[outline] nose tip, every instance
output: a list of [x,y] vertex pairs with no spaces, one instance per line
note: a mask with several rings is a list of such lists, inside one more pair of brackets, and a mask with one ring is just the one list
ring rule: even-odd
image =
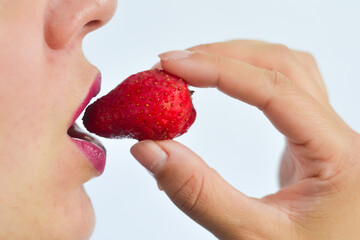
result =
[[115,12],[117,4],[117,0],[78,0],[74,1],[64,0],[52,0],[48,3],[45,19],[45,24],[44,29],[45,39],[49,47],[53,49],[58,49],[65,46],[70,42],[79,40],[80,42],[86,34],[106,24],[111,19]]

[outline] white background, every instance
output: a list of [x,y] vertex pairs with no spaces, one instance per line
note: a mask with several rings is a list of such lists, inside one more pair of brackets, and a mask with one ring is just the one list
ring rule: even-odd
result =
[[[216,0],[183,0],[179,1],[159,0],[133,0],[129,1],[119,1],[117,13],[111,22],[103,28],[89,35],[84,42],[84,50],[89,60],[101,70],[103,75],[103,83],[100,95],[104,95],[129,75],[149,68],[158,61],[157,54],[168,50],[183,49],[197,44],[221,41],[232,39],[256,39],[285,44],[290,47],[311,52],[316,58],[328,88],[332,104],[339,114],[356,130],[360,131],[360,73],[359,69],[360,61],[360,1],[304,0],[300,1],[278,0]],[[258,198],[278,190],[277,177],[279,161],[284,143],[282,137],[258,110],[231,98],[213,89],[195,89],[194,102],[199,117],[189,132],[176,140],[191,148],[202,157],[228,181],[242,192]],[[96,228],[92,240],[131,239],[181,240],[188,239],[207,240],[216,238],[188,218],[173,205],[163,192],[159,191],[153,178],[134,160],[128,151],[136,140],[110,140],[102,139],[108,150],[108,161],[104,175],[89,182],[86,187],[94,206],[97,218]]]

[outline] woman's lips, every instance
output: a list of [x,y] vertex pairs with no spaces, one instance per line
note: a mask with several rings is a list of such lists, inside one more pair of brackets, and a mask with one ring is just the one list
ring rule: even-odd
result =
[[106,159],[106,150],[100,141],[86,133],[75,124],[76,120],[86,107],[89,103],[91,99],[99,93],[101,84],[101,74],[99,73],[95,79],[86,97],[82,103],[76,111],[72,120],[69,125],[68,134],[72,140],[92,164],[99,174],[100,176],[103,172],[105,167]]
[[72,138],[72,140],[88,159],[92,164],[99,174],[100,176],[103,172],[105,167],[106,161],[106,150],[102,144],[96,139],[88,134],[84,132],[74,123],[69,129],[68,131],[68,135]]

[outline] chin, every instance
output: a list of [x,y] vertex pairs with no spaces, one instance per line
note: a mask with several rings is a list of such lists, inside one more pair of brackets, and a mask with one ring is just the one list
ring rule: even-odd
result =
[[45,194],[39,194],[33,195],[22,202],[17,198],[13,203],[18,206],[15,211],[9,212],[6,217],[6,211],[4,217],[0,215],[0,224],[2,227],[0,231],[0,239],[26,239],[49,240],[86,240],[90,238],[95,226],[95,220],[94,211],[90,200],[83,187],[79,187],[77,190],[56,192],[56,194],[49,194],[48,190]]
[[[81,187],[80,191],[79,202],[75,202],[74,206],[69,205],[70,217],[69,222],[73,223],[69,226],[73,232],[74,238],[70,239],[82,240],[82,239],[86,240],[90,238],[94,230],[95,224],[95,216],[93,207],[91,201],[84,188],[85,187]],[[78,209],[73,208],[79,208]]]
[[89,239],[91,236],[94,230],[95,224],[95,215],[93,207],[90,199],[82,186],[82,191],[81,189],[83,199],[81,205],[81,210],[80,214],[83,214],[81,218],[78,218],[78,223],[77,221],[78,228],[74,229],[76,234],[77,234],[77,238],[75,239]]
[[[44,224],[44,226],[51,224],[53,225],[47,229],[48,234],[44,239],[54,239],[77,240],[86,240],[90,238],[93,232],[95,224],[95,216],[93,207],[91,202],[83,187],[75,192],[71,193],[67,196],[62,196],[58,199],[56,201],[55,211],[51,217],[50,216],[49,222]],[[50,233],[49,230],[52,229]]]

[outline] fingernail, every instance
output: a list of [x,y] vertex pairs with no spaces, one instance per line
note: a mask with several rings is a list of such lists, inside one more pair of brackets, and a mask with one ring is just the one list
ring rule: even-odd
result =
[[166,153],[153,141],[149,140],[145,140],[138,143],[134,145],[131,149],[131,153],[139,163],[145,167],[151,174],[155,175],[162,169],[166,162],[168,157]]
[[174,61],[186,58],[190,56],[193,52],[185,50],[174,50],[176,51],[171,51],[163,53],[158,55],[161,60],[164,61]]

